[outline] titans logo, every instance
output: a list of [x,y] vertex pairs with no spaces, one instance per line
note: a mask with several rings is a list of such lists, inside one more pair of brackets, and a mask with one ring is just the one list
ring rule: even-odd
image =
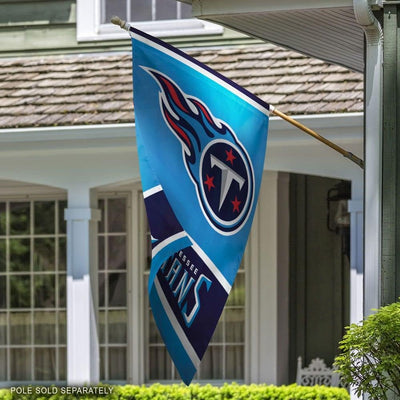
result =
[[182,145],[182,153],[186,169],[195,186],[198,199],[203,213],[212,227],[218,232],[225,235],[231,235],[238,232],[246,221],[252,208],[254,196],[254,172],[248,154],[230,127],[220,119],[215,118],[207,106],[200,100],[183,92],[175,82],[165,75],[153,69],[144,68],[156,81],[161,89],[160,96],[160,108],[166,124]]

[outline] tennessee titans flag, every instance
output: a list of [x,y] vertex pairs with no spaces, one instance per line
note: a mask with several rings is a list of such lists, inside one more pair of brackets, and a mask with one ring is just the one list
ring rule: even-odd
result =
[[194,376],[214,331],[234,281],[245,248],[255,209],[263,170],[268,125],[269,105],[236,84],[172,46],[131,27],[133,54],[133,72],[137,143],[144,200],[151,232],[152,258],[148,287],[150,302],[155,320],[163,339],[183,381],[188,385]]

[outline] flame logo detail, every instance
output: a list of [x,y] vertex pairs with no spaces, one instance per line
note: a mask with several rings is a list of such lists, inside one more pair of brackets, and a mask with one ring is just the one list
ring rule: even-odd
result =
[[238,140],[232,129],[223,121],[214,117],[207,106],[198,98],[185,94],[175,82],[165,75],[153,69],[142,67],[153,77],[160,87],[160,107],[165,123],[182,144],[183,156],[186,168],[196,188],[197,196],[203,212],[212,227],[221,234],[230,235],[238,232],[247,220],[253,203],[254,193],[254,173],[250,159],[242,144]]

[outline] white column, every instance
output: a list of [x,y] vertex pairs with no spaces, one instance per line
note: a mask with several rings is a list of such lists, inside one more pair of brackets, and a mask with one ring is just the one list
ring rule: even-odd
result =
[[99,380],[99,345],[97,327],[97,306],[98,302],[97,267],[97,223],[100,219],[100,210],[94,208],[97,202],[96,194],[88,188],[79,187],[68,189],[68,207],[65,211],[65,218],[67,222],[67,381],[69,385],[96,384]]
[[246,383],[257,383],[280,384],[287,381],[288,357],[288,240],[289,236],[288,203],[288,175],[269,171],[264,173],[261,186],[259,200],[251,232],[249,246],[249,258],[250,270],[247,276],[247,283],[248,293],[246,310],[249,316],[248,328],[246,332],[247,357],[246,378]]

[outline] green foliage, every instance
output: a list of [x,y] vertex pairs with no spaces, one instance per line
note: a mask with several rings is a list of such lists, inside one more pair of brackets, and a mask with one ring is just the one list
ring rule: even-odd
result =
[[341,354],[335,359],[335,365],[341,375],[344,382],[352,385],[358,395],[362,393],[369,394],[371,399],[387,399],[394,394],[396,398],[400,398],[400,301],[381,308],[375,314],[371,315],[359,324],[353,324],[347,329],[343,339],[340,343]]
[[[349,395],[345,389],[326,387],[322,386],[306,387],[294,385],[284,386],[262,385],[241,385],[235,384],[225,384],[221,387],[213,386],[209,384],[204,386],[193,384],[189,386],[179,385],[167,385],[155,384],[151,386],[136,386],[132,385],[120,386],[115,386],[101,385],[102,388],[113,393],[106,395],[85,395],[81,396],[77,395],[61,393],[61,388],[50,387],[49,393],[42,394],[43,390],[35,390],[40,387],[29,386],[30,390],[24,390],[32,394],[23,394],[11,393],[11,389],[6,389],[0,390],[0,400],[71,400],[75,399],[92,400],[212,400],[349,400]],[[58,390],[58,393],[53,393]]]

